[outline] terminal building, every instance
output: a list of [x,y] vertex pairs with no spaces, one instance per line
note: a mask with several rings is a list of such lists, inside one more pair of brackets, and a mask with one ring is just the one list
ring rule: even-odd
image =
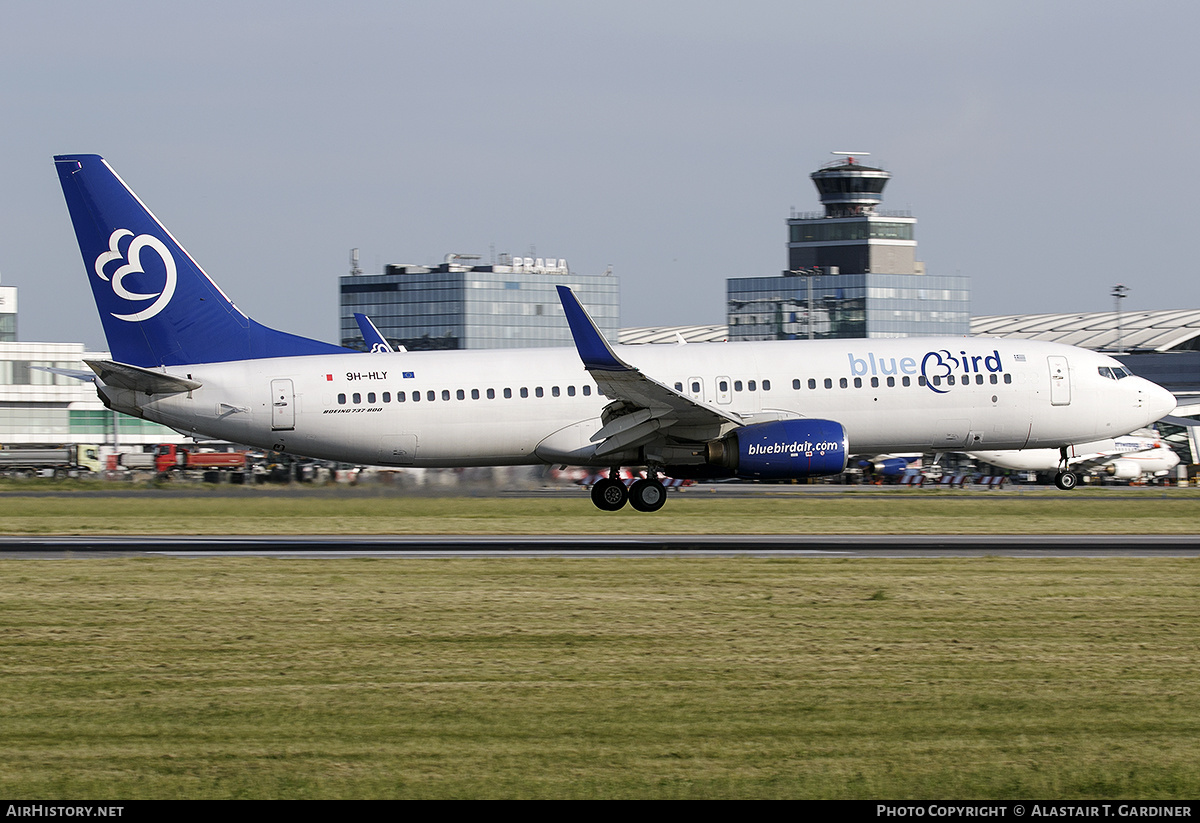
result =
[[139,450],[143,446],[186,441],[182,435],[162,425],[110,411],[99,400],[93,383],[44,369],[50,368],[90,373],[84,359],[109,359],[108,352],[87,352],[83,343],[17,342],[17,288],[0,286],[0,446],[7,448],[60,446],[85,444]]
[[589,276],[572,272],[564,259],[499,256],[496,262],[481,266],[478,256],[449,254],[440,266],[388,265],[382,274],[362,274],[353,256],[351,274],[340,278],[340,344],[352,348],[363,348],[363,338],[353,314],[366,314],[391,345],[409,350],[506,348],[572,346],[572,339],[555,287],[559,285],[570,285],[604,334],[617,340],[620,314],[619,279],[610,272]]
[[966,276],[928,275],[916,256],[915,219],[910,213],[878,210],[890,172],[863,164],[847,154],[811,173],[825,211],[792,214],[788,221],[788,268],[781,276],[732,278],[727,281],[727,321],[730,340],[873,338],[968,334],[970,322],[969,280]]

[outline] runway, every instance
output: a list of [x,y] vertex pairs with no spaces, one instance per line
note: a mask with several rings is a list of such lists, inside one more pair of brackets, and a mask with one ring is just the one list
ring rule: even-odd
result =
[[239,556],[326,558],[367,557],[425,558],[474,557],[587,557],[638,556],[723,557],[855,557],[920,558],[943,557],[1200,557],[1200,535],[1186,535],[669,535],[464,535],[320,536],[268,535],[246,536],[107,536],[0,537],[0,558],[57,558],[111,556],[170,556],[174,557]]

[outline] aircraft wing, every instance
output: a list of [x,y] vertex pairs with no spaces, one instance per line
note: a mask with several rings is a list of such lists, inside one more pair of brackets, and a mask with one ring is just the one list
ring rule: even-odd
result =
[[592,442],[599,442],[596,452],[597,457],[644,445],[668,433],[683,440],[700,440],[716,437],[727,429],[744,425],[745,421],[740,417],[689,397],[645,375],[638,369],[618,357],[569,287],[557,286],[558,291],[580,358],[602,392],[612,400],[602,415],[603,427],[591,437]]
[[1187,427],[1191,427],[1200,426],[1200,420],[1172,415],[1167,415],[1159,420],[1176,426]]

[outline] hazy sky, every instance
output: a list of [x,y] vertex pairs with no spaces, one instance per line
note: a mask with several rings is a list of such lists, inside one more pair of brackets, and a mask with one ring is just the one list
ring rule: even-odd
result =
[[1200,5],[1190,2],[857,2],[483,2],[32,2],[0,2],[0,284],[19,286],[19,339],[104,343],[51,158],[55,153],[101,153],[244,311],[269,325],[331,341],[337,337],[337,283],[355,246],[367,272],[389,263],[434,263],[448,252],[565,257],[578,273],[601,273],[609,264],[622,279],[622,326],[723,322],[725,277],[777,274],[785,266],[787,213],[820,208],[808,175],[838,149],[865,150],[893,174],[882,208],[911,209],[917,218],[918,256],[931,272],[971,276],[973,314],[1111,310],[1110,288],[1119,281],[1132,288],[1126,309],[1200,307],[1194,248],[1200,175],[1197,51]]

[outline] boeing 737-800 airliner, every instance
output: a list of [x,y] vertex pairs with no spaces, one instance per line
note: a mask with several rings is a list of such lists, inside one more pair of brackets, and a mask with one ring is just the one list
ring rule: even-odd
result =
[[1123,434],[1156,420],[1175,408],[1174,396],[1101,354],[1056,344],[971,338],[871,339],[611,347],[567,286],[558,287],[576,349],[361,353],[264,327],[240,312],[100,156],[72,155],[54,158],[113,360],[89,362],[106,406],[192,434],[317,458],[389,466],[448,467],[547,463],[603,467],[644,466],[649,476],[626,489],[614,473],[593,488],[592,499],[602,509],[658,510],[666,499],[659,475],[777,479],[841,473],[849,453],[1057,448]]

